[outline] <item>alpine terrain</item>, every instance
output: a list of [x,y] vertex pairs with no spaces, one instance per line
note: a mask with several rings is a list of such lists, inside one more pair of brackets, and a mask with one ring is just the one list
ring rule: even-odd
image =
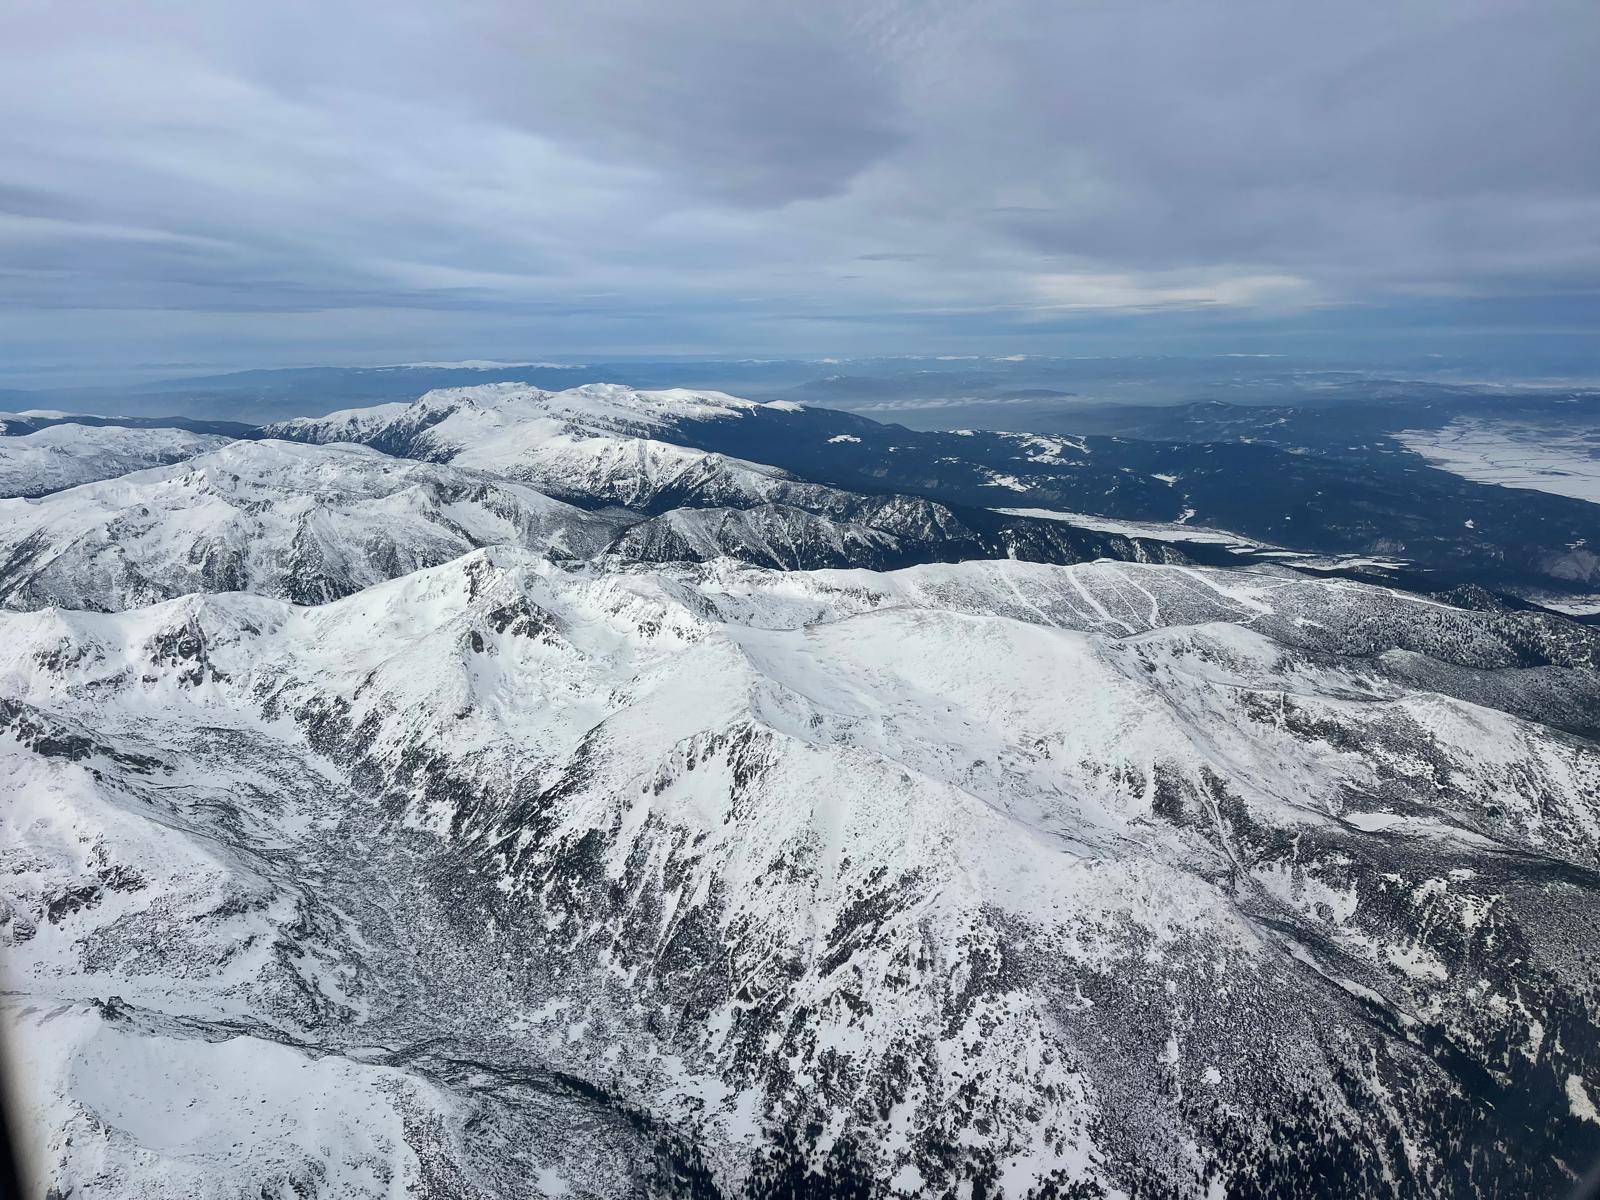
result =
[[45,1197],[1392,1197],[1564,1195],[1600,1148],[1600,629],[1527,598],[1595,589],[1600,509],[1583,499],[1371,467],[1274,446],[1137,436],[915,431],[823,407],[597,384],[555,392],[509,380],[243,431],[59,423],[0,435],[0,680],[0,917],[8,1078],[30,1196]]

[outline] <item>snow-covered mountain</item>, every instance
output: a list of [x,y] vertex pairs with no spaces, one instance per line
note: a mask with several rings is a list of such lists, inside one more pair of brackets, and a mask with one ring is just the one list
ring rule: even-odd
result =
[[[397,458],[351,443],[312,444],[243,440],[172,466],[139,472],[34,499],[0,500],[0,605],[13,608],[64,607],[114,611],[188,593],[241,590],[315,604],[488,545],[527,545],[563,559],[605,558],[615,563],[697,561],[728,557],[756,565],[790,569],[859,564],[879,567],[1008,555],[1052,561],[1075,561],[1103,557],[1181,562],[1182,553],[1158,543],[1002,515],[970,512],[965,520],[943,506],[919,498],[866,496],[775,477],[773,492],[795,503],[760,503],[748,508],[670,507],[654,518],[618,509],[591,511],[595,499],[570,484],[564,490],[590,502],[582,509],[485,471]],[[678,485],[655,493],[657,503],[713,498],[707,474],[694,471],[698,489]]]
[[247,594],[186,598],[116,615],[51,611],[0,616],[0,687],[7,698],[9,964],[45,1175],[60,1188],[97,1178],[121,1194],[580,1194],[963,1194],[1294,1193],[1311,1180],[1331,1194],[1548,1193],[1595,1138],[1600,750],[1541,721],[1541,687],[1551,671],[1594,679],[1600,637],[1564,622],[1459,610],[1377,589],[1288,575],[1156,565],[975,562],[898,571],[767,572],[725,563],[657,570],[559,567],[528,550],[497,547],[310,609]]
[[720,393],[682,390],[641,391],[603,383],[552,393],[525,384],[505,383],[434,391],[412,404],[388,404],[266,426],[268,436],[311,442],[359,442],[402,456],[472,467],[526,482],[554,495],[648,510],[676,507],[690,497],[699,504],[782,502],[784,491],[799,486],[782,470],[656,439],[686,421],[735,420],[764,406]]
[[[943,493],[1013,493],[995,474],[1081,496],[1103,446],[1039,439],[931,435],[711,393],[492,385],[285,425],[171,464],[0,506],[0,923],[7,1039],[37,1196],[1060,1196],[1559,1195],[1600,1140],[1600,630],[1467,589],[1444,599],[1245,561],[1232,547],[945,501]],[[856,464],[816,477],[731,452],[780,427]]]
[[240,590],[313,604],[453,558],[479,546],[509,544],[537,547],[561,558],[590,557],[608,543],[618,524],[511,482],[470,471],[398,459],[355,445],[310,446],[278,441],[240,441],[172,466],[137,472],[43,497],[0,501],[0,604],[15,608],[123,609],[189,593]]
[[[272,435],[298,441],[356,440],[405,456],[481,465],[576,502],[584,492],[651,512],[691,503],[744,508],[756,502],[791,503],[768,494],[777,476],[859,493],[910,494],[960,510],[993,508],[1051,510],[1125,522],[1184,524],[1219,530],[1306,553],[1355,561],[1402,560],[1451,586],[1469,582],[1528,596],[1568,596],[1580,602],[1600,586],[1600,560],[1589,550],[1600,536],[1594,506],[1578,500],[1477,484],[1424,465],[1395,443],[1347,447],[1335,420],[1313,452],[1304,444],[1254,435],[1216,441],[1049,435],[975,430],[918,431],[849,413],[785,402],[758,403],[717,393],[649,391],[600,384],[553,393],[517,383],[437,390],[410,404],[393,404],[269,427]],[[652,510],[655,494],[679,479],[693,483],[691,468],[720,476],[715,488],[744,500],[685,500],[689,486]],[[1282,417],[1262,409],[1267,430]]]
[[774,467],[670,441],[714,425],[799,410],[788,403],[760,404],[714,392],[642,391],[602,383],[555,393],[513,383],[431,391],[413,404],[394,404],[269,425],[266,434],[314,444],[357,442],[397,455],[492,473],[586,507],[619,507],[653,518],[620,535],[613,554],[625,561],[700,561],[725,555],[755,565],[800,569],[853,565],[889,568],[921,562],[1008,556],[1067,563],[1109,557],[1131,560],[1182,561],[1185,554],[1174,546],[976,507],[953,508],[919,496],[848,490],[800,478]]
[[182,460],[226,444],[229,438],[174,428],[135,428],[64,423],[13,436],[0,436],[0,497],[39,496],[69,487]]

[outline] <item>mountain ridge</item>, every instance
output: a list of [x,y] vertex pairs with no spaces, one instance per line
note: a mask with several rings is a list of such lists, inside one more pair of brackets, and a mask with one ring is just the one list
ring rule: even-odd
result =
[[[924,432],[879,423],[857,414],[799,405],[746,402],[736,409],[712,407],[709,420],[661,403],[651,411],[651,428],[686,448],[777,468],[818,483],[870,493],[905,493],[963,508],[1052,508],[1126,520],[1191,523],[1234,532],[1302,552],[1351,558],[1398,557],[1415,569],[1412,585],[1427,591],[1476,582],[1504,592],[1590,595],[1600,583],[1600,565],[1584,547],[1600,534],[1596,507],[1580,500],[1474,483],[1435,469],[1400,448],[1356,460],[1247,441],[1192,444],[1095,436],[1043,435],[965,430]],[[470,447],[441,448],[438,438],[413,429],[448,406],[425,398],[406,410],[391,410],[361,437],[403,454],[474,453]],[[530,429],[545,430],[546,411],[568,394],[491,384],[502,421],[522,402]],[[279,435],[314,440],[333,433],[314,420],[266,427]],[[651,408],[650,393],[615,387],[606,392],[613,402],[630,394]],[[589,440],[600,441],[614,430],[603,419],[586,427]]]
[[[1313,1170],[1375,1186],[1401,1160],[1344,1149],[1273,1159],[1257,1135],[1171,1108],[1165,1128],[1194,1127],[1210,1152],[1190,1160],[1128,1105],[1183,1063],[1184,1091],[1223,1064],[1267,1073],[1229,1103],[1263,1105],[1279,1091],[1322,1096],[1304,1129],[1360,1120],[1331,1080],[1360,1061],[1284,1020],[1289,994],[1358,1046],[1376,1037],[1365,1008],[1404,1031],[1413,1007],[1485,953],[1452,940],[1482,922],[1477,876],[1518,881],[1496,937],[1528,938],[1531,920],[1571,924],[1563,888],[1594,886],[1600,810],[1549,807],[1594,792],[1570,771],[1600,782],[1600,757],[1546,729],[1383,676],[1386,650],[1360,659],[1303,651],[1247,629],[1252,616],[1326,646],[1348,643],[1320,629],[1353,587],[1259,567],[1253,572],[1109,563],[1064,568],[1002,561],[912,568],[908,574],[759,572],[733,564],[617,572],[557,568],[535,553],[493,547],[312,609],[232,593],[121,613],[5,616],[7,693],[62,723],[91,702],[111,737],[138,730],[135,745],[87,751],[110,789],[171,758],[196,706],[204,721],[267,737],[286,761],[424,833],[440,871],[413,881],[441,895],[465,885],[465,868],[495,902],[493,944],[524,945],[488,994],[450,969],[431,983],[474,1013],[494,995],[530,1014],[560,997],[584,997],[583,1033],[570,1017],[533,1019],[535,1058],[585,1075],[566,1047],[621,1041],[637,1064],[602,1087],[666,1119],[701,1153],[719,1189],[756,1178],[775,1162],[770,1121],[799,1120],[806,1096],[847,1117],[852,1164],[822,1174],[838,1183],[857,1170],[952,1188],[963,1172],[941,1160],[941,1138],[979,1153],[1008,1195],[1059,1171],[1082,1186],[1139,1178],[1197,1190],[1207,1171]],[[1492,1118],[1452,1079],[1472,1061],[1560,1091],[1564,1061],[1546,1040],[1496,1058],[1499,1020],[1455,1006],[1444,1025],[1460,1069],[1389,1032],[1410,1104],[1427,1096],[1454,1139]],[[1198,992],[1179,1008],[1189,1016],[1136,1033],[1113,995],[1164,996],[1168,969],[1143,962],[1149,936],[1202,979],[1256,980],[1275,1000],[1275,1038],[1215,1041],[1246,1012],[1205,986],[1224,1023],[1201,1022]],[[289,1037],[373,1039],[364,1021],[418,1028],[420,1012],[381,1017],[354,978],[254,1002],[257,1020]],[[1423,1109],[1394,1111],[1417,1155],[1403,1179],[1492,1179],[1473,1152],[1453,1166]],[[1485,640],[1466,657],[1510,654],[1492,617],[1388,593],[1370,596],[1402,633],[1437,613],[1469,621]],[[909,1072],[922,1134],[870,1148],[896,1125],[872,1114],[872,1069]],[[748,1082],[699,1116],[672,1097],[681,1070],[709,1081],[760,1080],[768,1117],[747,1125]],[[1431,898],[1434,933],[1389,913],[1384,871]],[[652,1030],[632,1010],[640,986],[702,1014]],[[1535,988],[1546,1016],[1578,999],[1532,965],[1496,987]],[[97,945],[100,903],[59,918],[61,934]],[[25,953],[68,955],[42,910]],[[1458,778],[1443,794],[1407,762],[1447,761]],[[298,821],[259,809],[248,822],[273,839]],[[1045,999],[1081,994],[1095,1024]],[[1561,1016],[1563,1056],[1589,1053]],[[108,844],[103,873],[139,867]],[[1145,1066],[1125,1059],[1128,1046],[1149,1043]],[[153,943],[153,965],[187,943]]]
[[[1028,479],[1083,476],[1106,446],[1091,439],[950,433],[923,444],[861,419],[701,393],[588,388],[566,395],[508,385],[294,427],[300,440],[240,440],[179,463],[0,505],[0,758],[18,787],[0,811],[0,940],[16,993],[4,1019],[26,1056],[41,1189],[98,1181],[126,1196],[269,1194],[509,1196],[1042,1196],[1548,1193],[1562,1188],[1593,1138],[1600,966],[1600,630],[1465,589],[1451,599],[1324,574],[1271,545],[1167,541],[936,500],[942,464],[1011,496]],[[925,491],[855,490],[731,452],[778,427],[820,455],[863,455],[847,473]],[[959,461],[870,469],[921,444]]]

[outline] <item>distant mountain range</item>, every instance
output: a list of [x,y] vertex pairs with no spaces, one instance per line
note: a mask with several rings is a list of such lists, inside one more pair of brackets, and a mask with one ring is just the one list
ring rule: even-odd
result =
[[[656,462],[590,461],[610,427],[589,430],[586,449],[570,438],[544,439],[554,417],[504,415],[476,431],[483,445],[440,449],[430,429],[456,397],[557,395],[522,382],[434,391],[426,402],[385,404],[260,427],[175,419],[167,426],[214,435],[356,441],[406,456],[510,470],[519,479],[580,504],[615,502],[656,516],[676,507],[713,508],[719,486],[742,497],[731,507],[746,509],[775,469],[797,480],[861,494],[907,495],[961,510],[977,546],[1005,548],[988,509],[1050,510],[1119,521],[1228,531],[1264,546],[1390,566],[1384,578],[1406,569],[1422,570],[1415,586],[1445,590],[1464,583],[1557,600],[1600,592],[1599,538],[1589,505],[1567,496],[1481,484],[1429,465],[1398,433],[1442,427],[1466,413],[1501,421],[1544,420],[1578,433],[1600,422],[1600,397],[1585,393],[1399,397],[1345,403],[1284,406],[1205,403],[1164,408],[1104,406],[1078,414],[1079,423],[1111,433],[1021,436],[1000,432],[914,430],[835,410],[782,402],[750,402],[745,421],[685,412],[664,420],[655,437],[629,438]],[[0,440],[0,478],[9,494],[31,494],[164,461],[155,443],[111,433],[70,468],[47,442],[80,434],[25,435],[65,421],[150,427],[156,420],[27,415],[1,418],[18,440]],[[651,473],[673,479],[683,498],[665,493],[657,504],[616,489],[653,488]],[[706,554],[750,535],[732,526],[694,536]],[[881,545],[875,567],[927,560],[927,555]],[[832,565],[780,549],[766,559],[775,565]],[[516,368],[448,368],[455,377],[514,372]],[[384,378],[443,367],[373,369]],[[678,473],[690,466],[721,475],[718,481]],[[875,539],[850,535],[861,554]],[[816,515],[816,498],[794,506]]]
[[[1356,560],[1390,559],[1431,573],[1439,590],[1468,583],[1500,590],[1539,590],[1580,595],[1600,590],[1600,558],[1589,551],[1600,539],[1595,506],[1568,497],[1482,485],[1434,468],[1386,439],[1366,454],[1320,452],[1291,440],[1248,439],[1186,441],[913,430],[842,412],[783,402],[725,402],[653,412],[648,424],[608,411],[593,387],[552,396],[524,384],[437,392],[415,405],[385,406],[267,426],[264,433],[303,441],[354,440],[410,457],[494,464],[556,494],[620,496],[597,479],[593,462],[563,460],[565,453],[606,456],[617,433],[697,450],[778,467],[797,477],[859,492],[909,494],[969,509],[1010,507],[1228,530],[1269,545]],[[1270,411],[1251,428],[1286,420]]]

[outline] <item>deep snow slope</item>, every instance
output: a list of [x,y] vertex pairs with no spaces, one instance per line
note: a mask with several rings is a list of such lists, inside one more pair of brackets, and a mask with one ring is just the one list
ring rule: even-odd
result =
[[72,486],[182,460],[227,444],[226,437],[174,428],[137,428],[60,423],[19,435],[0,436],[0,497],[38,496]]
[[59,610],[0,614],[6,963],[13,1044],[23,1047],[40,1190],[125,1196],[924,1195],[1555,1195],[1599,1139],[1600,757],[1591,728],[1600,635],[1554,617],[1468,612],[1381,589],[1260,570],[1111,562],[1062,567],[999,560],[877,571],[772,572],[728,562],[600,569],[506,546],[474,552],[313,608],[248,594],[189,596],[113,615]]

